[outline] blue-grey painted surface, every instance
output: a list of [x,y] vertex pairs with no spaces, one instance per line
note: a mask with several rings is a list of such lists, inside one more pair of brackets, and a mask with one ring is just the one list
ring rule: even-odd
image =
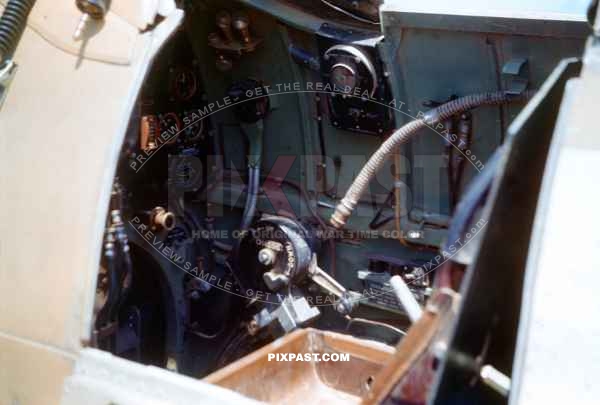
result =
[[[588,30],[586,22],[538,21],[546,34],[533,36],[514,33],[517,28],[527,27],[526,20],[506,21],[496,28],[502,32],[490,32],[489,19],[472,17],[470,30],[458,30],[441,29],[438,23],[448,21],[443,27],[451,27],[455,22],[456,16],[447,15],[440,19],[433,15],[426,15],[423,20],[412,19],[413,25],[406,26],[402,23],[415,16],[410,13],[383,11],[382,17],[385,40],[382,50],[387,58],[394,97],[406,104],[406,109],[414,112],[426,110],[422,103],[427,100],[446,101],[451,95],[462,96],[474,93],[509,89],[509,78],[501,73],[503,65],[512,60],[524,58],[528,61],[529,75],[529,88],[538,88],[562,58],[581,55],[585,40],[584,36],[568,35],[564,38],[560,37],[561,30],[567,27],[572,35],[574,26],[579,30]],[[450,214],[445,161],[440,160],[444,152],[444,142],[440,135],[431,130],[425,130],[413,141],[403,148],[403,153],[412,163],[413,171],[402,179],[410,186],[413,196],[412,207],[445,215]],[[476,109],[473,113],[473,133],[472,154],[483,163],[501,142],[505,129],[523,105],[502,107],[488,107]],[[439,181],[427,174],[415,164],[424,159],[429,160],[429,165],[440,165]],[[429,229],[426,233],[425,242],[436,243],[442,238],[444,231]],[[478,172],[476,166],[467,164],[465,169],[464,184]],[[408,118],[402,114],[397,114],[398,123],[406,122]],[[403,226],[410,228],[416,226],[406,219]]]
[[[426,0],[386,2],[382,10],[382,29],[385,39],[380,48],[382,59],[386,61],[394,99],[405,104],[403,109],[408,115],[396,113],[397,127],[426,108],[421,104],[426,100],[446,100],[452,95],[461,96],[477,92],[505,89],[508,83],[501,73],[502,65],[515,58],[526,58],[529,63],[530,88],[538,87],[562,58],[580,55],[588,28],[583,19],[587,1],[535,2],[530,0],[488,3],[465,0],[455,2]],[[230,81],[249,76],[259,78],[270,84],[295,82],[322,81],[318,74],[298,67],[287,54],[287,45],[293,43],[312,53],[317,54],[314,32],[321,20],[319,15],[310,15],[292,2],[279,2],[275,0],[242,0],[257,10],[251,14],[253,32],[266,39],[258,50],[237,60],[232,72],[223,74],[213,69],[214,51],[206,45],[206,35],[214,28],[213,11],[205,14],[198,8],[191,31],[196,52],[203,61],[209,99],[221,99]],[[272,101],[276,107],[265,122],[265,147],[263,169],[267,172],[279,155],[317,155],[321,153],[318,142],[314,94],[275,96]],[[406,176],[402,179],[410,186],[411,195],[408,204],[413,213],[425,211],[436,217],[449,215],[448,197],[443,138],[431,131],[426,131],[403,149]],[[336,129],[324,115],[323,124],[324,142],[329,159],[327,169],[328,187],[337,186],[338,198],[344,193],[363,164],[382,142],[381,138]],[[505,108],[489,107],[475,110],[472,152],[482,164],[502,140],[503,131],[522,107],[513,106]],[[382,204],[393,185],[391,162],[387,162],[371,188],[371,198],[365,199],[349,222],[349,229],[366,229],[375,212],[372,203]],[[227,156],[239,168],[244,159],[241,145],[244,141],[231,114],[226,111],[214,117],[221,129]],[[298,160],[287,177],[302,183],[310,193],[316,191],[319,199],[331,203],[336,202],[319,191],[314,162]],[[445,229],[428,229],[424,243],[437,245],[445,238]],[[205,10],[240,7],[236,3],[209,1]],[[465,182],[478,172],[475,167],[466,165]],[[400,12],[418,7],[427,7],[428,13]],[[563,16],[552,21],[529,18],[535,16]],[[332,162],[334,157],[340,157],[341,165],[338,173]],[[407,229],[421,226],[403,218]],[[320,207],[321,215],[326,219],[331,210]],[[493,17],[475,16],[477,9]],[[393,223],[388,223],[385,229],[393,229]],[[461,9],[466,16],[456,15]]]
[[500,0],[492,1],[470,0],[456,0],[452,1],[442,0],[385,0],[385,10],[408,11],[417,11],[431,13],[442,12],[446,14],[489,15],[507,16],[526,15],[537,18],[560,18],[559,14],[564,18],[584,18],[590,0],[554,0],[550,1],[528,0]]

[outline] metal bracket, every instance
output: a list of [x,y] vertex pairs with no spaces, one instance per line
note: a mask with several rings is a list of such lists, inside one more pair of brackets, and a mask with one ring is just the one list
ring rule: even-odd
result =
[[311,307],[305,297],[300,297],[296,298],[290,297],[286,297],[278,308],[270,312],[265,308],[253,317],[252,323],[252,332],[257,333],[255,332],[267,326],[276,320],[284,331],[288,333],[302,325],[303,325],[319,316],[321,312],[315,307]]
[[517,95],[522,94],[527,89],[529,82],[529,73],[528,60],[524,58],[518,58],[516,59],[512,59],[505,63],[502,69],[502,74],[506,76],[507,84],[507,93]]
[[18,67],[12,60],[8,60],[4,65],[5,66],[0,67],[0,109],[4,102],[8,92],[8,89],[16,73]]

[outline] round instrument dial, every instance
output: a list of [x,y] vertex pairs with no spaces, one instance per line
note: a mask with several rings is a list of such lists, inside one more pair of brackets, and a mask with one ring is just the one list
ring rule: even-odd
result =
[[193,70],[189,68],[185,67],[181,67],[176,69],[173,76],[172,75],[171,87],[175,97],[179,101],[186,101],[192,98],[196,93],[198,89],[198,80]]
[[348,65],[344,63],[338,63],[332,66],[331,71],[332,83],[336,86],[343,91],[347,91],[351,90],[355,88],[357,84],[357,80],[356,73],[354,69]]
[[183,126],[177,114],[173,112],[167,112],[169,113],[159,114],[158,117],[160,128],[160,132],[159,136],[162,137],[161,141],[165,141],[166,143],[171,144],[175,142]]
[[349,90],[344,87],[349,87],[353,90],[360,85],[361,91],[368,90],[371,97],[374,96],[378,81],[377,74],[373,63],[367,53],[357,47],[344,44],[339,44],[331,47],[324,53],[323,57],[330,65],[331,83],[338,87],[343,86],[345,91]]
[[[193,120],[191,118],[186,122],[190,122],[188,123],[183,131],[184,139],[187,142],[194,142],[202,138],[203,132],[203,119],[197,118]],[[184,111],[184,117],[190,117],[192,116],[190,112]]]

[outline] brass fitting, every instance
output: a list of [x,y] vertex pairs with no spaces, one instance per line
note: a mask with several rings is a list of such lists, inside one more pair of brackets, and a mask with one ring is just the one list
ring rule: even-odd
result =
[[248,16],[244,13],[239,13],[239,12],[234,15],[232,24],[234,29],[239,32],[240,35],[244,44],[249,44],[251,41],[251,37],[249,31],[249,20]]
[[166,210],[162,207],[158,206],[153,209],[151,215],[151,222],[152,226],[158,229],[163,229],[168,231],[174,229],[176,222],[174,214]]
[[231,28],[231,16],[228,11],[223,10],[218,12],[216,16],[216,24],[219,28],[224,37],[226,43],[230,43],[234,41],[234,37]]

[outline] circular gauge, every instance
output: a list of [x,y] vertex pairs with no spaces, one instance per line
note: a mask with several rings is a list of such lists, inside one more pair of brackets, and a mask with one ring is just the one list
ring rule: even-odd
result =
[[189,189],[187,190],[197,189],[199,184],[202,184],[203,174],[203,169],[202,164],[198,164],[196,156],[182,155],[177,160],[176,158],[169,167],[169,181],[173,184],[182,189]]
[[182,67],[175,69],[171,83],[171,87],[175,97],[179,101],[186,101],[192,98],[196,94],[198,87],[198,81],[196,75],[192,69],[187,67]]
[[[349,86],[353,89],[360,84],[362,90],[369,90],[369,95],[373,97],[377,87],[378,79],[376,71],[372,61],[366,53],[357,47],[343,44],[339,44],[331,47],[326,51],[323,56],[326,61],[330,61],[331,83],[339,87],[340,85]],[[362,89],[363,85],[366,88]]]
[[159,142],[163,141],[167,143],[167,144],[171,144],[175,142],[182,127],[181,121],[180,120],[176,113],[172,112],[167,112],[169,113],[159,114],[158,118],[160,125],[160,132],[159,137],[161,138]]
[[331,71],[332,82],[336,87],[342,91],[347,92],[355,88],[357,83],[357,79],[355,70],[347,64],[343,63],[337,63],[332,66]]
[[[194,142],[198,140],[202,137],[203,129],[203,119],[199,118],[195,118],[197,119],[193,120],[187,121],[190,122],[183,131],[184,139],[187,142]],[[184,117],[188,117],[192,116],[190,112],[184,111]]]

